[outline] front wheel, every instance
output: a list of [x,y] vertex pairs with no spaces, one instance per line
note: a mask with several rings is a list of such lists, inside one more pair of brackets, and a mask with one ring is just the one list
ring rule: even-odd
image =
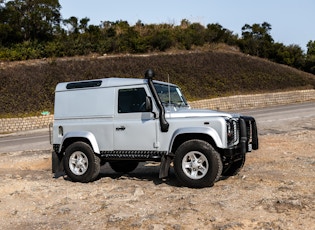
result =
[[84,142],[75,142],[66,148],[65,152],[64,163],[64,168],[66,173],[72,181],[77,182],[90,182],[96,179],[99,174],[100,170],[100,158],[95,155],[90,145]]
[[185,142],[179,146],[175,153],[174,164],[174,168],[177,178],[181,181],[183,185],[190,187],[197,188],[208,187],[213,186],[214,182],[218,180],[221,175],[223,166],[220,156],[217,152],[208,142],[200,140],[190,140]]

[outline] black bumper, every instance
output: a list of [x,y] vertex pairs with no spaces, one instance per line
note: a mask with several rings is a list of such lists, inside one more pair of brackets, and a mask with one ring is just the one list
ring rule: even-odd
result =
[[257,150],[259,146],[257,127],[256,122],[254,118],[249,116],[241,116],[238,123],[239,137],[239,143],[231,148],[222,150],[222,157],[223,163],[228,163],[236,161],[241,160],[243,157],[247,152],[251,152],[253,150]]
[[258,141],[258,135],[256,122],[254,118],[250,116],[241,116],[239,122],[240,144],[241,152],[242,153],[250,152],[253,150],[257,150],[259,146]]

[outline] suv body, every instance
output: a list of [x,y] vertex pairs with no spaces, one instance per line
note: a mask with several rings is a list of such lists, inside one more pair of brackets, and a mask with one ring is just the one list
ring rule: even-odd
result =
[[55,174],[65,172],[73,181],[88,182],[95,180],[99,173],[101,165],[107,162],[117,172],[127,173],[136,168],[140,161],[154,161],[161,162],[160,169],[160,178],[167,178],[171,162],[173,162],[175,174],[185,187],[202,187],[211,186],[222,176],[228,176],[235,175],[244,165],[246,153],[254,149],[258,149],[258,140],[255,119],[251,117],[236,115],[210,110],[195,110],[190,108],[177,85],[153,80],[154,72],[148,69],[145,79],[119,78],[110,78],[86,81],[60,83],[56,86],[55,97],[55,106],[52,139],[53,148],[52,157],[52,169]]

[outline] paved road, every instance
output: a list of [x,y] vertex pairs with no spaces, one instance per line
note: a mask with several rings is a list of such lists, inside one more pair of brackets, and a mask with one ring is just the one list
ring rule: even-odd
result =
[[18,151],[41,150],[46,150],[51,148],[51,146],[49,142],[49,134],[48,129],[43,129],[39,130],[25,132],[21,132],[10,135],[6,135],[0,136],[0,154],[3,153],[13,152]]
[[306,103],[302,103],[280,106],[249,110],[240,112],[243,114],[254,116],[257,122],[259,134],[263,135],[271,133],[285,133],[289,131],[293,131],[302,130],[308,129],[315,130],[315,102],[310,102]]
[[[283,133],[294,130],[310,129],[315,130],[315,102],[308,103],[304,103],[289,105],[257,109],[242,111],[233,111],[235,112],[239,112],[245,115],[250,115],[254,116],[257,122],[260,135],[266,135],[272,133]],[[49,136],[48,129],[46,130],[38,130],[29,132],[19,133],[12,135],[0,136],[0,153],[5,153],[17,151],[40,150],[44,150],[51,149],[51,145],[49,143]]]

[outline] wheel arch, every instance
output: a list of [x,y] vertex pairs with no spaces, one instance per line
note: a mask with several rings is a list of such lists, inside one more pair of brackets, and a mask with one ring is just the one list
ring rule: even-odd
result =
[[99,154],[100,154],[100,152],[98,144],[95,137],[91,132],[85,131],[80,131],[78,132],[69,132],[65,134],[62,140],[59,148],[59,152],[63,152],[69,145],[75,142],[81,141],[86,143],[90,145],[93,150],[94,153]]
[[215,130],[211,128],[203,127],[202,128],[198,127],[199,128],[187,128],[179,129],[175,131],[172,137],[171,142],[169,149],[170,152],[175,153],[176,149],[184,142],[192,139],[196,139],[203,140],[207,142],[212,145],[215,149],[223,147],[222,146],[222,142],[218,134]]

